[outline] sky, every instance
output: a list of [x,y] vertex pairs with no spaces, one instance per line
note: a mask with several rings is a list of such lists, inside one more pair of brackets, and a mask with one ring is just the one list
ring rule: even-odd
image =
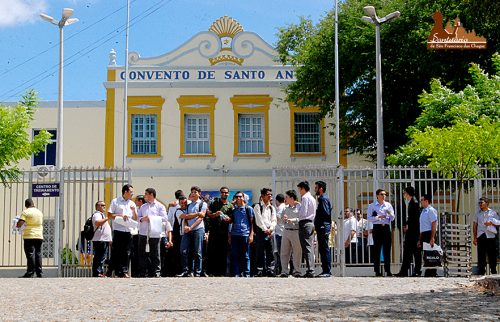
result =
[[[45,13],[59,21],[64,7],[74,8],[73,17],[80,19],[77,23],[64,27],[64,101],[105,100],[105,90],[103,86],[105,79],[110,49],[115,49],[117,53],[117,65],[124,65],[125,57],[125,32],[127,0],[0,0],[0,102],[12,102],[19,101],[24,92],[32,88],[36,90],[41,101],[57,101],[58,94],[59,28],[41,19],[38,14]],[[238,20],[245,30],[257,33],[273,47],[277,41],[278,28],[299,22],[301,16],[312,19],[316,23],[334,6],[334,0],[198,0],[131,0],[130,17],[129,52],[137,51],[142,57],[158,56],[176,49],[198,32],[208,30],[212,23],[220,17],[226,15]]]

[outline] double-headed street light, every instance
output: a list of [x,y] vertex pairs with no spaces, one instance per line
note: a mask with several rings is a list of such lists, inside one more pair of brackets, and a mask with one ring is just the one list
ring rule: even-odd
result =
[[386,22],[388,22],[400,16],[400,12],[396,11],[389,14],[382,18],[377,17],[375,8],[372,6],[365,6],[364,11],[367,16],[363,16],[361,20],[374,24],[376,27],[376,116],[377,138],[377,169],[383,169],[384,165],[384,146],[383,123],[382,91],[381,68],[380,32],[380,25]]
[[60,32],[59,63],[59,79],[58,102],[58,121],[56,143],[57,154],[56,161],[56,166],[58,170],[63,169],[63,27],[78,22],[78,18],[70,18],[73,14],[74,9],[68,8],[64,8],[62,12],[62,16],[61,20],[57,21],[52,17],[43,13],[39,15],[42,19],[47,21],[59,27]]

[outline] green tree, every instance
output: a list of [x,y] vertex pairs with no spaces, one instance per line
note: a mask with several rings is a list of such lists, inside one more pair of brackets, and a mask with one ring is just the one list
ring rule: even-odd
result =
[[[490,76],[476,64],[471,64],[469,71],[472,84],[467,85],[463,90],[456,92],[444,85],[438,80],[432,80],[429,92],[425,91],[421,94],[419,102],[423,111],[412,126],[408,127],[407,134],[410,141],[387,158],[390,165],[428,165],[447,176],[457,173],[461,179],[470,176],[478,164],[495,164],[500,163],[500,150],[491,145],[499,147],[500,123],[500,56],[497,52],[491,60],[496,72]],[[485,141],[480,148],[475,140],[481,138]],[[496,135],[491,136],[487,133],[497,129]],[[481,148],[486,146],[491,147],[486,149]],[[439,134],[444,137],[438,139]],[[431,145],[435,142],[436,146]]]
[[32,89],[23,96],[21,101],[16,106],[10,107],[0,105],[0,181],[5,185],[18,179],[21,173],[18,164],[20,160],[30,158],[33,153],[37,153],[43,151],[48,143],[51,135],[45,130],[43,130],[31,140],[28,132],[30,125],[34,118],[34,114],[37,108],[37,99],[36,94]]
[[388,157],[388,163],[394,165],[425,165],[447,177],[456,177],[458,185],[457,194],[457,208],[460,204],[460,198],[464,181],[477,176],[479,165],[496,165],[500,163],[500,92],[500,54],[495,54],[492,59],[493,64],[496,68],[496,74],[491,76],[487,74],[476,64],[471,64],[470,71],[472,83],[463,90],[456,93],[436,80],[432,80],[430,92],[424,91],[419,101],[423,109],[422,113],[417,119],[414,126],[408,128],[409,143],[399,149],[392,155]]
[[[500,12],[500,2],[489,0],[485,11],[473,1],[451,0],[374,0],[368,3],[364,0],[346,0],[339,5],[340,110],[341,120],[340,128],[342,145],[354,152],[373,154],[376,146],[375,77],[375,27],[362,21],[363,7],[368,4],[375,6],[380,17],[396,10],[401,11],[401,17],[381,26],[381,36],[385,149],[388,155],[407,142],[406,131],[422,111],[417,99],[423,90],[429,90],[430,81],[437,77],[452,90],[462,89],[471,80],[467,71],[470,62],[480,63],[488,72],[494,69],[488,60],[493,53],[500,50],[500,29],[498,25],[498,15],[490,13]],[[309,20],[303,19],[297,24],[280,29],[277,48],[282,62],[295,65],[297,80],[286,89],[287,98],[300,106],[318,105],[324,115],[332,114],[334,107],[335,91],[334,80],[334,26],[333,13],[329,12],[316,26]],[[440,10],[452,24],[458,15],[462,24],[488,39],[488,48],[484,50],[467,51],[451,50],[444,51],[428,50],[426,46],[427,39],[434,23],[431,17],[434,12]]]

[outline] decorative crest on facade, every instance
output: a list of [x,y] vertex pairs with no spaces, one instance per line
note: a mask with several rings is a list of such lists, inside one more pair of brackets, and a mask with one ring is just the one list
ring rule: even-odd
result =
[[214,33],[218,36],[220,43],[220,54],[215,57],[209,59],[210,65],[215,65],[222,62],[229,62],[234,63],[238,65],[242,65],[244,58],[238,57],[234,54],[233,49],[233,40],[235,36],[239,33],[244,31],[240,23],[234,19],[227,16],[223,16],[214,22],[208,30]]

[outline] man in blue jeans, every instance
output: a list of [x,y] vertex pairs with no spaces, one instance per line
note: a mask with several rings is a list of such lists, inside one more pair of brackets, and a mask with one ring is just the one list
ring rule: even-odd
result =
[[232,225],[231,234],[231,272],[232,276],[239,277],[239,276],[248,277],[250,276],[250,267],[249,246],[253,241],[253,233],[254,235],[253,227],[254,213],[252,208],[246,205],[244,195],[240,190],[234,195],[235,203],[235,207],[230,216]]
[[[201,192],[201,188],[197,186],[192,186],[189,198],[192,202],[188,205],[187,212],[182,214],[178,217],[182,220],[181,225],[184,234],[182,235],[181,246],[182,265],[183,271],[176,277],[184,277],[193,276],[197,277],[201,276],[202,268],[202,248],[205,231],[203,219],[207,209],[207,204],[200,198]],[[189,257],[190,253],[192,253],[193,257]]]

